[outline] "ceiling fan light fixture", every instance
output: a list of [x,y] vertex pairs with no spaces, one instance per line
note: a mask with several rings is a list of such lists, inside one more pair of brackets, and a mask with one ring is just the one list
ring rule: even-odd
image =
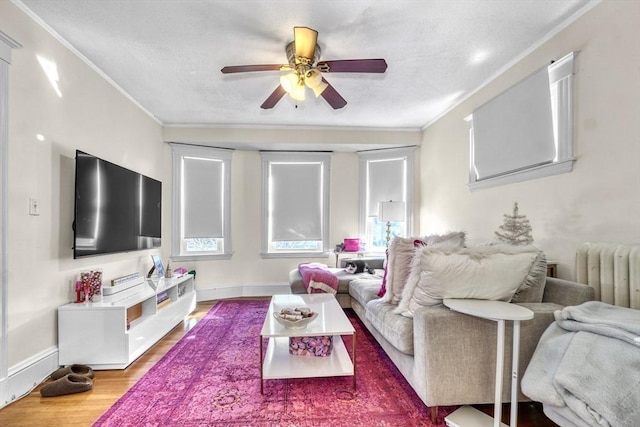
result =
[[298,77],[297,73],[293,72],[284,75],[280,77],[280,83],[283,88],[287,93],[291,94],[294,89],[298,84]]
[[304,77],[304,81],[306,85],[310,88],[312,88],[318,86],[322,81],[322,76],[320,72],[316,69],[310,69],[305,73]]
[[296,72],[292,72],[284,75],[280,77],[280,83],[283,89],[294,99],[300,101],[304,101],[305,97],[305,87],[300,76]]
[[302,84],[296,84],[293,89],[289,94],[293,99],[300,101],[304,101],[305,99],[305,86]]
[[304,77],[304,81],[306,86],[312,89],[316,97],[319,97],[322,93],[329,85],[323,81],[321,73],[316,69],[310,69],[305,73]]

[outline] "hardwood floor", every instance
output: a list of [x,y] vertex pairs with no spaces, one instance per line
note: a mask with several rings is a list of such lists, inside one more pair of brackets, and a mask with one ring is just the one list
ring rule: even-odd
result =
[[[161,340],[126,369],[120,370],[96,371],[93,391],[50,398],[42,398],[39,391],[42,385],[35,388],[30,394],[0,410],[0,426],[20,427],[47,426],[52,427],[89,426],[126,392],[143,375],[208,312],[215,302],[198,303],[195,311]],[[521,403],[519,407],[518,424],[522,427],[552,427],[556,425],[545,417],[540,407],[531,403]],[[487,414],[493,414],[493,405],[479,405],[475,406]],[[503,407],[503,422],[508,423],[509,405]],[[249,419],[246,425],[250,425]]]

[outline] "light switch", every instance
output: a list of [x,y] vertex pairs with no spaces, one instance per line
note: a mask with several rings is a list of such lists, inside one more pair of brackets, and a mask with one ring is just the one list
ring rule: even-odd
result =
[[40,215],[40,204],[38,199],[34,198],[30,198],[29,201],[29,214],[35,216],[36,216]]

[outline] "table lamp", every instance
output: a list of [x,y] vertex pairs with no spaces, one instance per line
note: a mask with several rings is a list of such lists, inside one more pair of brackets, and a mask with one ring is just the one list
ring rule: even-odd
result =
[[379,212],[378,219],[382,222],[386,222],[386,243],[387,247],[389,246],[390,236],[390,232],[391,222],[400,222],[405,220],[405,203],[400,201],[390,201],[386,202],[379,202]]

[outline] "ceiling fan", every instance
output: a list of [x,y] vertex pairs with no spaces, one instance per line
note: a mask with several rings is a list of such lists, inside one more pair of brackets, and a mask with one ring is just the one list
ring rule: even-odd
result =
[[264,109],[272,109],[286,93],[296,100],[304,100],[306,87],[310,88],[314,93],[316,97],[321,96],[336,110],[343,107],[348,103],[323,76],[322,73],[334,73],[338,72],[357,73],[382,73],[386,71],[387,65],[384,59],[363,59],[319,61],[321,50],[317,42],[318,31],[305,27],[294,27],[294,40],[286,46],[286,53],[289,64],[284,65],[274,64],[227,66],[220,69],[223,74],[260,71],[288,71],[288,73],[281,76],[279,85],[264,102],[260,107]]

